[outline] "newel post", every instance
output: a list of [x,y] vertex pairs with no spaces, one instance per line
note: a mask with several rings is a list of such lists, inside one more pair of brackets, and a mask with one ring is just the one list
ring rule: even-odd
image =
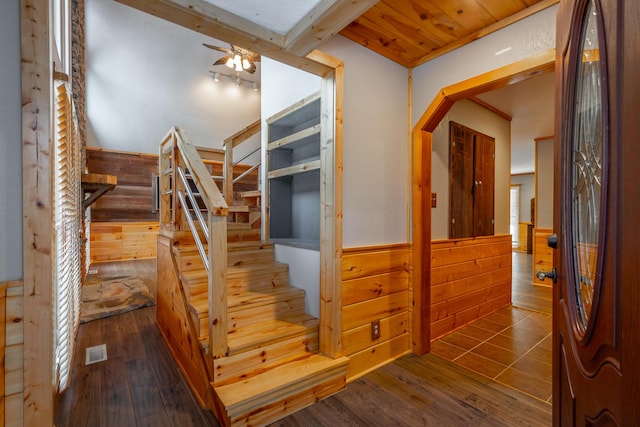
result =
[[227,218],[225,215],[219,216],[211,212],[208,214],[208,224],[210,232],[210,238],[208,244],[208,250],[210,265],[208,288],[209,314],[209,345],[210,355],[214,358],[222,357],[226,355],[228,351],[227,304],[227,288],[226,283],[227,261],[227,252],[226,248],[227,238]]

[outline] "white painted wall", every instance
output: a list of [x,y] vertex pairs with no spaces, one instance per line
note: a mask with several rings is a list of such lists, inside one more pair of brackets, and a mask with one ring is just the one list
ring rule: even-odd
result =
[[536,202],[536,215],[535,228],[548,228],[553,229],[553,211],[554,177],[554,138],[542,140],[536,141],[536,185],[537,189]]
[[22,156],[21,131],[21,90],[20,47],[20,1],[1,1],[0,6],[0,57],[2,61],[0,68],[0,130],[0,148],[3,152],[0,156],[0,209],[0,282],[23,278],[22,265]]
[[408,74],[406,69],[341,36],[336,36],[322,45],[320,49],[344,61],[345,82],[344,86],[343,195],[343,247],[349,247],[406,242],[408,238],[408,199],[409,195],[408,180]]
[[[212,63],[223,54],[203,47],[202,42],[227,47],[227,44],[110,0],[86,0],[87,91],[88,146],[118,150],[151,153],[157,153],[160,140],[173,125],[183,126],[195,145],[220,148],[222,141],[248,125],[260,117],[260,94],[247,85],[236,86],[228,79],[222,79],[216,84],[208,70],[213,70]],[[230,68],[217,65],[216,70],[229,74]],[[259,136],[247,145],[259,146]],[[241,74],[242,78],[251,79],[247,72]]]
[[[558,6],[556,5],[524,19],[476,41],[417,67],[413,71],[413,100],[412,123],[416,123],[423,114],[438,92],[442,88],[478,75],[555,48],[555,31],[556,15]],[[507,48],[511,49],[507,52],[499,55],[495,53]]]
[[473,102],[466,100],[462,100],[455,103],[432,134],[432,192],[437,193],[437,207],[431,209],[432,215],[432,240],[449,239],[449,212],[450,208],[449,185],[449,122],[453,121],[495,138],[495,189],[494,214],[495,218],[494,231],[495,235],[504,234],[509,234],[509,201],[510,179],[510,122]]
[[[261,74],[262,82],[262,92],[261,113],[263,125],[263,129],[266,129],[266,120],[270,117],[292,104],[320,90],[322,81],[320,77],[314,75],[267,58],[263,58]],[[319,251],[282,245],[275,245],[275,260],[289,264],[289,281],[291,285],[304,289],[306,293],[305,308],[306,312],[319,318],[320,260]],[[263,156],[262,164],[266,166],[266,156],[267,132],[262,132]],[[262,168],[263,172],[262,182],[266,182],[266,168]]]

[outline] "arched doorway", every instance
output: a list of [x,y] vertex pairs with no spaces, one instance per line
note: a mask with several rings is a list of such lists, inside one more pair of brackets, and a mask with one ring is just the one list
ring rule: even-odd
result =
[[412,206],[413,223],[412,227],[413,241],[413,310],[412,314],[413,334],[413,353],[418,354],[428,353],[430,347],[430,300],[431,282],[430,278],[431,268],[431,209],[430,205],[431,183],[431,166],[432,132],[456,101],[488,91],[511,85],[544,73],[553,71],[555,64],[555,49],[497,69],[444,88],[437,95],[415,125],[412,134],[413,141]]

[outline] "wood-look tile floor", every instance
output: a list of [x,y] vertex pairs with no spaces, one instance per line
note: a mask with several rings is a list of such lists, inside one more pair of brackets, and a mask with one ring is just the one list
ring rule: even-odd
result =
[[453,362],[551,404],[552,392],[552,315],[552,287],[532,284],[532,255],[515,251],[512,256],[513,273],[512,306],[504,308],[433,342],[431,348],[432,352]]

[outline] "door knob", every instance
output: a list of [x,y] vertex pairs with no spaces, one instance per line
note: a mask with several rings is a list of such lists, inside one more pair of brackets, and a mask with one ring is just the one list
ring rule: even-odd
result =
[[555,233],[550,235],[547,238],[547,244],[549,248],[556,249],[557,247],[557,236]]
[[554,266],[551,271],[545,272],[547,271],[542,271],[540,270],[536,271],[536,275],[539,280],[543,281],[547,278],[550,278],[552,281],[552,283],[556,283],[556,277],[557,279],[556,270]]

